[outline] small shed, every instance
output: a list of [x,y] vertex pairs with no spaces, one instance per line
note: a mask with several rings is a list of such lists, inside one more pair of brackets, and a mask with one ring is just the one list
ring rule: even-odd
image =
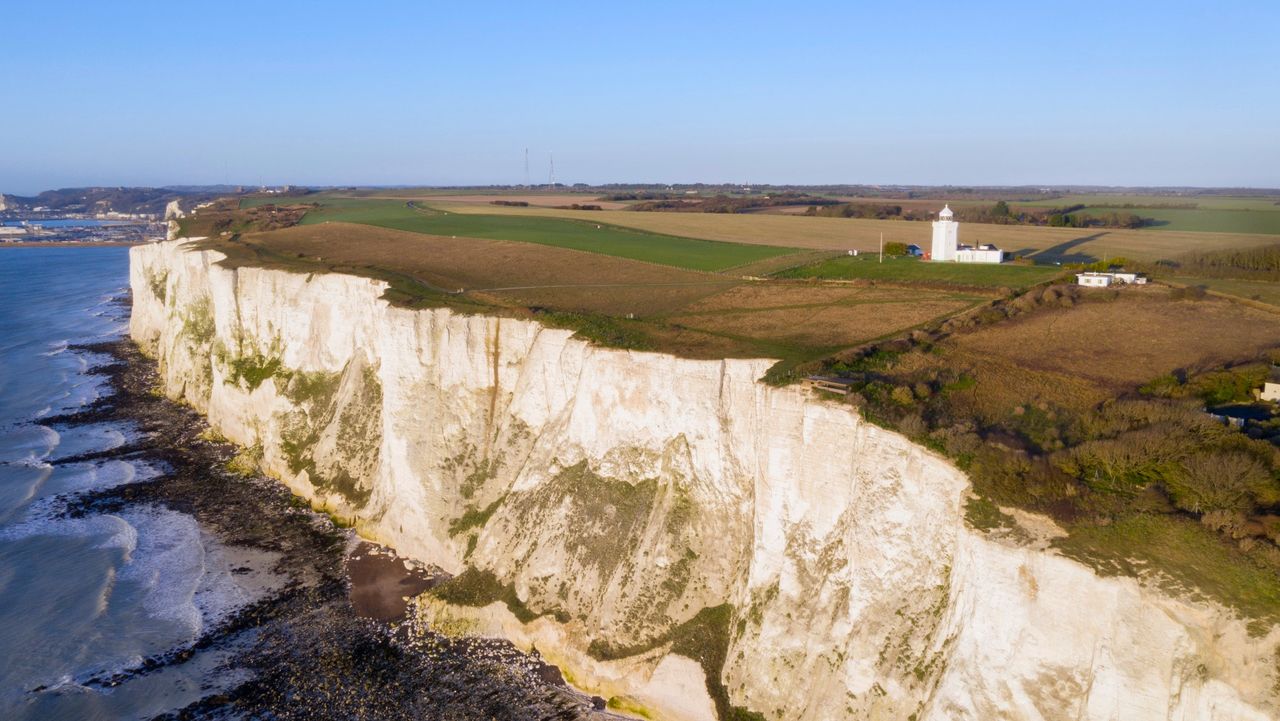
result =
[[1273,366],[1267,379],[1261,388],[1255,391],[1258,400],[1276,403],[1280,403],[1280,367]]

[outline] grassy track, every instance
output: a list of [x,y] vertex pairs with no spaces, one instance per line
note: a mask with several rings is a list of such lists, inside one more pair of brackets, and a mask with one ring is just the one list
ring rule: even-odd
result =
[[307,212],[302,225],[334,221],[356,223],[426,234],[526,242],[585,251],[703,271],[717,271],[795,252],[792,248],[722,242],[661,234],[606,224],[564,218],[436,212],[412,207],[399,200],[349,199],[323,199],[323,207]]
[[1044,266],[966,264],[926,262],[907,257],[886,258],[882,264],[872,255],[831,259],[812,265],[782,271],[777,277],[840,280],[863,279],[889,281],[921,281],[969,286],[1022,288],[1047,280],[1060,273],[1061,269]]

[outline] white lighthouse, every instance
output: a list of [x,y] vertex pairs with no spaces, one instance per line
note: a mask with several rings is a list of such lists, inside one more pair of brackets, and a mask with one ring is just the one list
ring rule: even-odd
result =
[[930,257],[933,261],[965,263],[990,263],[997,264],[1003,262],[1003,252],[992,244],[980,244],[976,246],[958,244],[958,222],[953,220],[954,214],[947,205],[939,214],[939,219],[933,222],[932,247]]
[[939,219],[933,222],[932,246],[930,258],[934,261],[953,261],[957,260],[958,238],[958,223],[952,220],[953,214],[948,205],[939,213]]

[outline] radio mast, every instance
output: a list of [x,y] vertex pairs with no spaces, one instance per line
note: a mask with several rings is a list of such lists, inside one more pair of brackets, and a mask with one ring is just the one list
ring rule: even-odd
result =
[[524,170],[523,183],[524,187],[528,188],[530,183],[528,150],[527,146],[524,150]]

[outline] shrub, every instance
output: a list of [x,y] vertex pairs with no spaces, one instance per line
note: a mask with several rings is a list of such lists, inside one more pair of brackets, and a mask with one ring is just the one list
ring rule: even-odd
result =
[[1240,452],[1213,452],[1193,455],[1183,460],[1179,467],[1166,479],[1166,485],[1177,508],[1196,513],[1207,513],[1215,511],[1236,512],[1249,512],[1256,506],[1261,497],[1269,500],[1275,498],[1276,484],[1268,469],[1254,457]]
[[893,389],[890,396],[894,403],[903,406],[909,406],[914,403],[915,397],[910,388],[906,386],[898,386]]
[[1208,404],[1216,405],[1251,400],[1253,389],[1262,385],[1267,376],[1267,368],[1259,365],[1204,374],[1193,378],[1191,384],[1195,393]]

